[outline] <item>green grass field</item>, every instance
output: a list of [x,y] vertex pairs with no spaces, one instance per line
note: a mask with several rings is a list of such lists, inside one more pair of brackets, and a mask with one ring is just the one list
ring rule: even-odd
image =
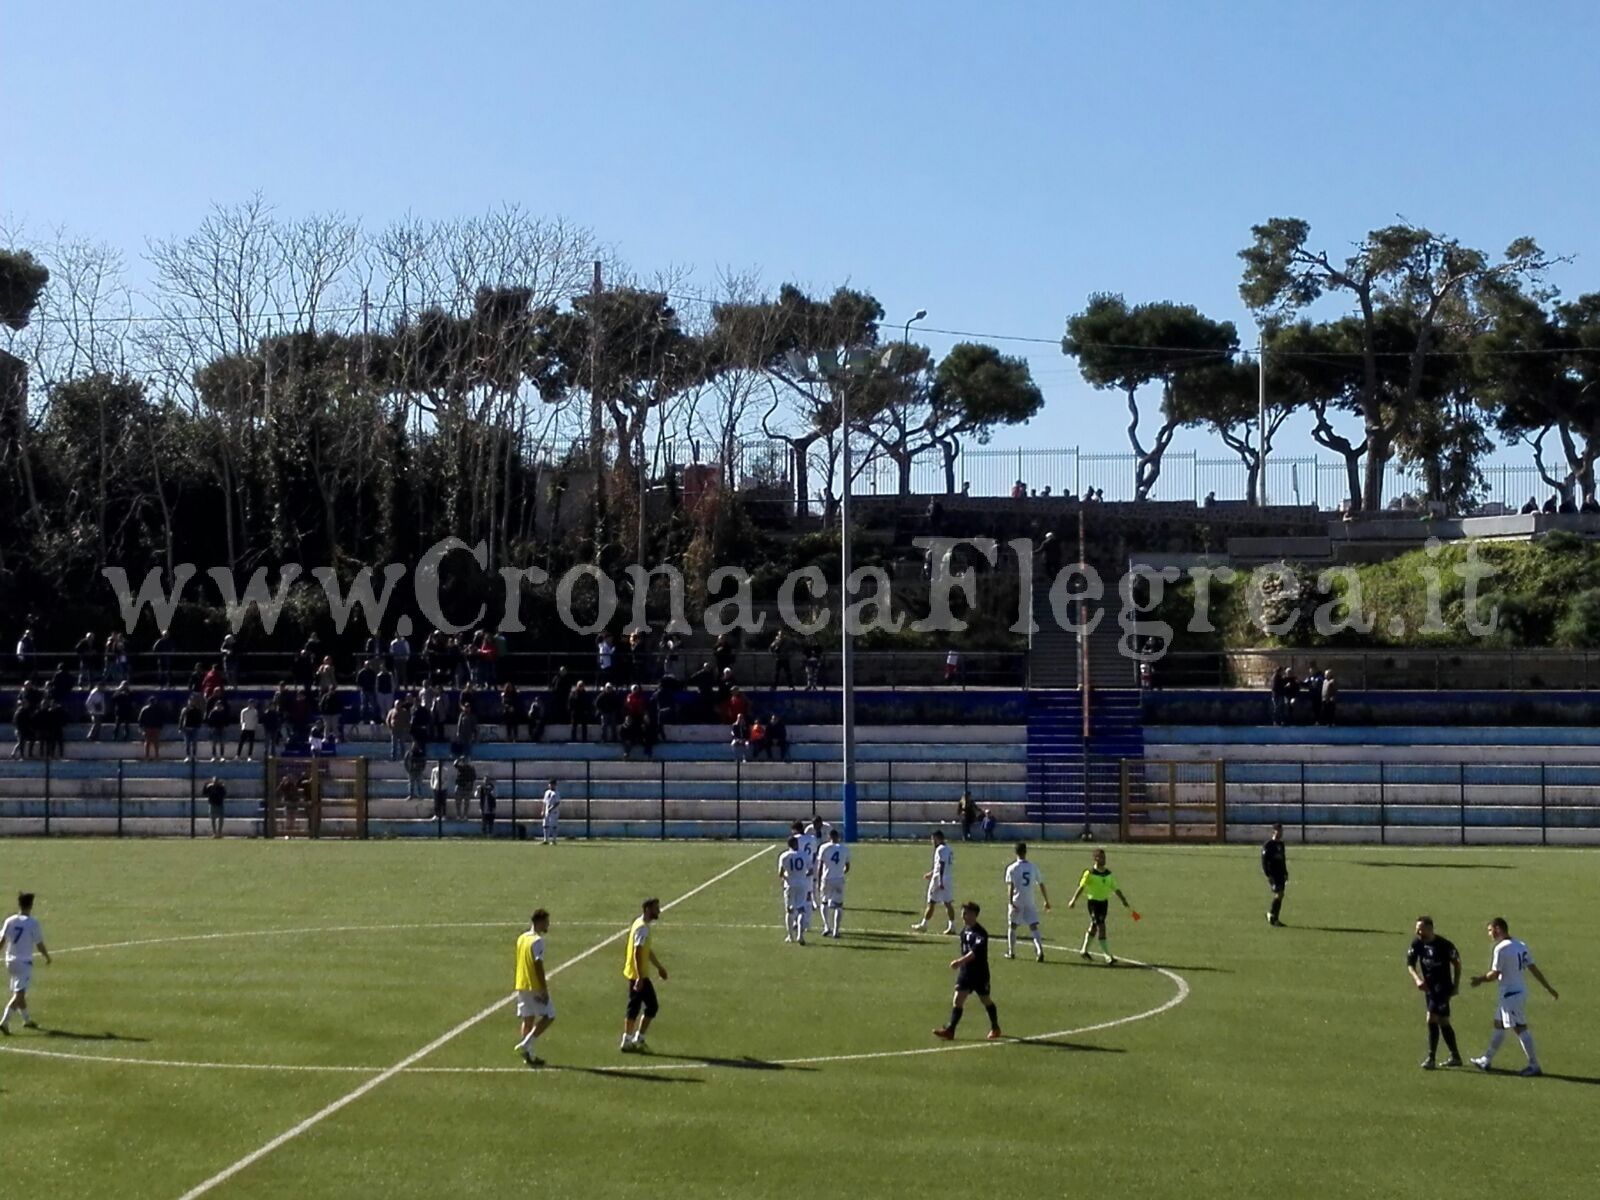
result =
[[[1287,928],[1269,929],[1254,848],[1108,848],[1141,921],[1113,906],[1112,950],[1172,970],[1190,989],[1182,1003],[1137,1020],[1181,994],[1176,979],[1147,969],[1086,966],[1072,952],[994,962],[995,996],[1007,1034],[1040,1040],[988,1045],[975,1002],[952,1049],[929,1038],[948,1013],[952,939],[905,933],[920,899],[924,846],[857,847],[843,941],[783,944],[772,848],[746,844],[532,844],[0,842],[0,887],[31,887],[56,964],[36,966],[30,1009],[43,1027],[0,1043],[5,1175],[11,1195],[176,1200],[358,1089],[368,1089],[205,1192],[220,1197],[517,1195],[680,1197],[974,1192],[1020,1195],[1359,1197],[1437,1191],[1492,1179],[1545,1199],[1591,1195],[1600,1155],[1591,1119],[1600,1101],[1596,854],[1582,852],[1292,847]],[[1534,994],[1529,1010],[1547,1077],[1421,1071],[1422,1009],[1402,966],[1413,918],[1423,910],[1462,948],[1469,974],[1487,967],[1486,916],[1506,914],[1564,997]],[[671,908],[656,929],[657,952],[670,970],[648,1060],[616,1053],[623,997],[620,939],[579,958],[627,924],[645,894],[674,900],[762,850],[761,856]],[[531,1072],[514,1056],[515,1021],[509,1007],[462,1027],[510,989],[513,939],[538,904],[554,912],[549,944],[558,1021],[540,1046],[551,1067]],[[1004,846],[956,846],[957,890],[985,903],[992,933],[1002,935]],[[1054,903],[1045,938],[1075,951],[1082,914],[1063,909],[1086,855],[1080,846],[1037,850]],[[1464,1053],[1482,1052],[1493,990],[1464,990],[1455,1008]],[[1497,1066],[1518,1069],[1523,1055],[1510,1039]]]

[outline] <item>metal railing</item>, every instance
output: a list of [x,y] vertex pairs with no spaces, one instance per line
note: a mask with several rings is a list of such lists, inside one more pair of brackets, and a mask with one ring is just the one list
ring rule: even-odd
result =
[[1152,679],[1156,688],[1264,688],[1278,666],[1290,667],[1302,678],[1315,667],[1333,671],[1342,690],[1591,690],[1600,688],[1600,652],[1575,649],[1361,649],[1323,648],[1319,649],[1257,649],[1214,652],[1173,652],[1153,664]]
[[[690,677],[706,663],[720,678],[721,668],[709,647],[680,649],[669,659],[656,649],[636,657],[619,646],[608,671],[602,671],[595,650],[511,652],[486,665],[448,656],[437,660],[415,650],[403,663],[384,652],[380,659],[394,671],[397,687],[416,687],[431,679],[443,679],[454,687],[469,682],[485,687],[514,682],[520,689],[546,688],[560,667],[592,686],[608,681],[621,685],[657,685],[669,665],[681,689],[691,690]],[[29,679],[44,688],[60,668],[74,690],[123,682],[161,689],[184,689],[215,667],[222,671],[229,686],[271,687],[285,681],[300,683],[306,674],[294,651],[238,651],[230,668],[218,650],[181,649],[165,655],[143,650],[108,665],[100,654],[81,664],[75,653],[42,651],[10,656],[7,674],[13,682]],[[955,689],[1023,686],[1026,680],[1026,651],[961,650],[961,662],[953,674],[947,670],[947,652],[942,650],[857,651],[855,663],[857,685],[891,689],[941,687]],[[763,649],[740,649],[730,663],[738,687],[807,689],[837,686],[838,655],[830,653],[819,657],[813,674],[798,646],[785,662]],[[317,652],[334,658],[340,687],[352,688],[366,652],[332,647]]]
[[[597,837],[776,839],[786,834],[791,821],[817,814],[839,823],[840,774],[838,761],[747,761],[708,745],[706,757],[696,760],[511,758],[475,760],[476,780],[494,779],[497,795],[493,823],[487,826],[475,795],[459,800],[449,759],[432,758],[414,782],[399,764],[371,757],[360,772],[365,830],[370,837],[538,837],[543,793],[555,777],[563,795],[561,837]],[[273,772],[266,764],[97,759],[69,761],[0,761],[0,836],[204,837],[210,832],[204,788],[214,775],[228,788],[222,814],[226,836],[259,836],[282,825],[281,807],[269,823],[266,801]],[[1020,764],[975,756],[927,762],[863,761],[857,767],[861,835],[874,839],[919,839],[941,826],[956,840],[964,835],[956,804],[964,791],[995,819],[987,835],[981,820],[968,831],[972,838],[1057,840],[1076,836],[1079,828],[1029,802]],[[441,804],[429,788],[432,767],[442,766],[445,788]],[[303,772],[309,759],[275,759],[277,771]]]
[[1600,764],[1506,763],[1401,763],[1381,761],[1295,762],[1227,759],[1217,763],[1179,764],[1169,786],[1166,762],[1129,759],[1128,766],[1147,792],[1169,791],[1178,806],[1200,811],[1217,802],[1218,773],[1228,829],[1243,833],[1279,823],[1298,841],[1399,843],[1504,844],[1600,843]]

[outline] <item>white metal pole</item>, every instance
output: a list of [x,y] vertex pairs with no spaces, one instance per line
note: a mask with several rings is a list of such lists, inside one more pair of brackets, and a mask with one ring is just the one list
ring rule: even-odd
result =
[[1268,500],[1266,477],[1268,452],[1267,440],[1265,355],[1264,332],[1258,334],[1258,467],[1257,500],[1260,507],[1266,507]]

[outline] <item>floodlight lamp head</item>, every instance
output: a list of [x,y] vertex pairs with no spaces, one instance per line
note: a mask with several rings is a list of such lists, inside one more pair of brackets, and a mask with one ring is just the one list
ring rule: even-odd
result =
[[809,375],[811,370],[810,363],[806,355],[797,349],[790,349],[784,356],[790,370],[795,374],[801,376]]
[[926,309],[919,309],[911,319],[913,321],[919,321],[923,319],[928,315]]

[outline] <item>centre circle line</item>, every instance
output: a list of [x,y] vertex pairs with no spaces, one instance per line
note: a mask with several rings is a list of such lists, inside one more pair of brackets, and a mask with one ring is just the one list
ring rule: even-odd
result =
[[[958,1044],[760,1061],[761,1066],[776,1068],[918,1056],[1019,1045],[1107,1030],[1160,1016],[1185,1002],[1192,992],[1186,979],[1172,969],[1125,957],[1120,963],[1162,975],[1176,986],[1175,994],[1161,1004],[1141,1012],[1083,1026],[991,1042],[984,1040]],[[13,1044],[0,1044],[0,1053],[95,1063],[201,1070],[378,1075],[388,1068],[377,1066],[216,1062],[212,1061],[159,1059],[55,1051]],[[351,932],[413,931],[429,929],[514,928],[506,922],[446,922],[235,931],[120,942],[62,948],[55,953],[83,952],[221,939]],[[528,1068],[513,1066],[446,1067],[408,1067],[401,1074],[534,1074]],[[718,1062],[685,1062],[591,1068],[613,1073],[646,1073],[719,1068]],[[776,931],[771,923],[688,922],[674,925],[673,929],[698,929]],[[613,927],[617,922],[575,920],[562,922],[572,927]],[[891,936],[905,931],[861,928],[860,933]],[[1045,943],[1046,949],[1070,953],[1071,947]],[[557,1065],[545,1069],[552,1074],[570,1068]],[[939,942],[941,935],[927,935],[926,940]]]

